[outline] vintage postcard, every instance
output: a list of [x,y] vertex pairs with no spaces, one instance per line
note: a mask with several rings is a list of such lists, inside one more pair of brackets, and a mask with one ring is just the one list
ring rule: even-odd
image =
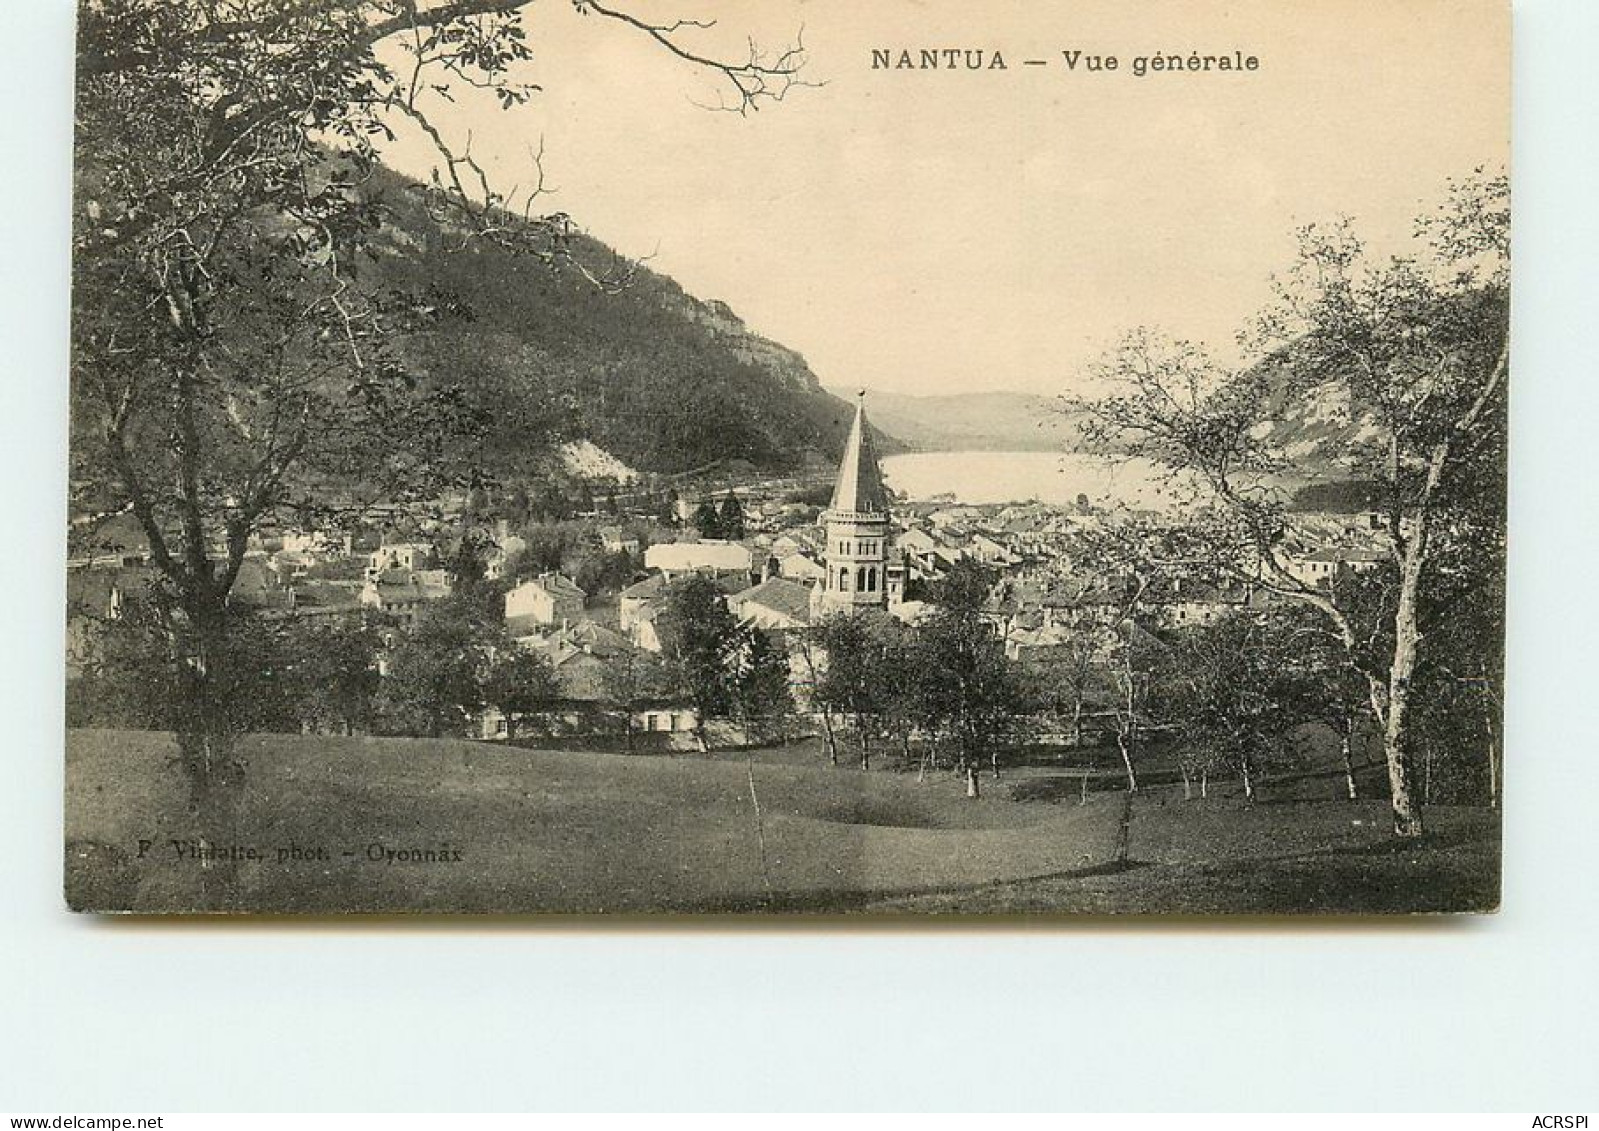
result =
[[66,901],[79,911],[161,913],[1346,914],[1491,911],[1499,906],[1509,277],[1509,10],[1503,0],[1061,0],[1057,3],[803,0],[83,0],[78,23],[66,693]]

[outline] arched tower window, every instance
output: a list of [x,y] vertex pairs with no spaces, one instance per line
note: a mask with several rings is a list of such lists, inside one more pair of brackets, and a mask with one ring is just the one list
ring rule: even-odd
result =
[[866,591],[867,587],[866,571],[865,567],[859,567],[857,571],[857,588],[861,591]]
[[839,569],[838,580],[838,590],[847,592],[849,588],[848,582],[849,580],[849,572],[847,568]]
[[869,592],[877,592],[877,570],[874,566],[867,570],[867,588]]

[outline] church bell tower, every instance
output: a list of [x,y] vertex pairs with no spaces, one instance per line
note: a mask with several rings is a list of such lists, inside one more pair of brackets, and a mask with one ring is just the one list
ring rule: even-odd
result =
[[883,609],[900,603],[903,580],[903,570],[891,567],[891,528],[887,494],[866,417],[862,390],[830,504],[821,517],[826,534],[825,559],[827,576],[813,594],[813,614],[820,616],[869,608]]

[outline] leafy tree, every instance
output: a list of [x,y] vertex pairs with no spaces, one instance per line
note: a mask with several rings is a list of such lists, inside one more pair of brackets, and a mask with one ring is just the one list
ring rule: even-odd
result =
[[1108,661],[1113,633],[1099,625],[1086,624],[1072,630],[1063,643],[1047,659],[1032,661],[1027,665],[1026,676],[1030,700],[1039,711],[1070,720],[1073,746],[1081,749],[1085,741],[1085,723],[1102,687],[1101,668]]
[[[919,661],[915,637],[910,629],[890,616],[871,616],[868,621],[873,638],[872,649],[881,673],[879,691],[879,723],[887,736],[898,743],[903,763],[908,766],[912,758],[911,741],[921,721],[923,706],[917,681],[906,677]],[[918,780],[924,780],[933,748],[928,744],[919,766]]]
[[1363,720],[1370,717],[1369,685],[1361,672],[1379,667],[1385,652],[1391,651],[1391,640],[1386,635],[1391,625],[1397,579],[1391,567],[1385,567],[1368,573],[1348,574],[1334,580],[1334,598],[1357,632],[1358,647],[1352,652],[1317,611],[1306,606],[1285,606],[1274,611],[1290,642],[1281,658],[1281,693],[1298,719],[1326,726],[1338,736],[1346,797],[1352,801],[1360,797],[1353,750]]
[[[275,0],[89,0],[80,11],[76,100],[77,152],[73,270],[72,475],[78,512],[135,515],[171,596],[163,627],[183,707],[178,718],[180,760],[199,810],[222,815],[228,793],[243,775],[228,738],[237,730],[233,637],[246,629],[227,601],[251,536],[269,516],[327,511],[326,481],[358,483],[369,498],[418,499],[472,481],[466,437],[482,433],[485,413],[446,380],[424,390],[397,362],[394,338],[449,313],[425,294],[384,291],[364,271],[363,246],[383,222],[383,209],[368,193],[381,143],[405,129],[434,149],[439,173],[425,203],[435,218],[469,240],[584,273],[571,253],[572,225],[564,215],[536,215],[534,199],[496,190],[475,158],[437,122],[437,111],[466,91],[480,91],[509,108],[533,95],[513,74],[532,55],[520,16],[523,0],[339,0],[285,4]],[[799,79],[800,50],[728,63],[697,52],[683,39],[702,23],[659,24],[592,0],[574,0],[578,9],[640,32],[723,84],[739,112],[780,97]]]
[[663,497],[657,509],[657,521],[669,528],[674,528],[679,525],[678,506],[680,499],[679,492],[674,488],[668,490],[667,494]]
[[724,537],[721,513],[712,500],[707,499],[699,503],[695,509],[693,523],[702,538],[717,539]]
[[757,745],[775,739],[786,740],[793,703],[789,682],[788,655],[764,632],[745,625],[743,645],[737,660],[737,671],[734,683],[734,715],[741,723],[750,742]]
[[745,518],[742,505],[736,495],[730,489],[725,496],[718,512],[719,537],[735,541],[743,539],[746,535]]
[[458,589],[481,585],[487,577],[487,562],[493,546],[493,539],[481,531],[468,529],[457,541],[445,564],[446,571],[451,578],[452,586]]
[[362,621],[316,621],[293,624],[289,627],[287,645],[294,685],[297,714],[303,723],[318,731],[351,734],[367,731],[374,721],[375,703],[379,688],[378,657],[383,645],[380,629]]
[[611,659],[604,670],[603,685],[607,705],[621,716],[626,751],[631,754],[635,748],[635,732],[633,720],[636,715],[669,695],[670,681],[662,661],[651,653],[638,649],[631,649]]
[[745,632],[726,605],[722,592],[711,580],[695,574],[675,581],[665,592],[665,605],[657,621],[668,678],[673,688],[693,706],[700,719],[699,739],[703,750],[707,745],[706,729],[711,720],[728,718],[735,709],[735,668],[746,642]]
[[984,609],[995,584],[995,574],[993,570],[969,559],[961,559],[953,564],[931,588],[930,598],[936,604],[962,615],[976,615]]
[[1247,801],[1255,801],[1259,774],[1274,759],[1288,730],[1300,720],[1284,690],[1284,662],[1290,651],[1288,625],[1278,618],[1236,613],[1210,625],[1188,629],[1178,636],[1181,675],[1169,693],[1172,715],[1181,727],[1183,742],[1199,753],[1202,766],[1228,766],[1238,773]]
[[1136,793],[1139,787],[1136,768],[1140,746],[1145,736],[1161,727],[1163,722],[1159,708],[1168,656],[1165,644],[1145,630],[1132,617],[1125,617],[1114,628],[1114,639],[1103,666],[1096,669],[1113,724],[1118,751],[1122,759],[1129,793]]
[[[70,725],[172,730],[195,725],[193,700],[186,696],[193,657],[173,652],[176,646],[170,626],[174,615],[163,581],[159,581],[124,599],[117,616],[87,622],[85,645],[76,659],[77,674],[68,683],[67,707]],[[233,630],[223,642],[218,670],[226,675],[213,683],[214,703],[221,708],[228,727],[226,737],[251,731],[279,732],[299,730],[297,700],[300,682],[295,669],[297,651],[283,624],[235,610]]]
[[1017,714],[1025,706],[1022,685],[1005,657],[1001,642],[973,609],[956,606],[939,607],[916,627],[916,661],[909,674],[916,682],[922,724],[930,731],[943,731],[953,737],[958,753],[957,769],[965,776],[967,797],[979,797],[978,773],[985,755],[998,777],[998,745],[1014,726]]
[[507,641],[495,649],[483,681],[482,696],[484,702],[498,709],[506,719],[507,739],[516,739],[519,716],[546,709],[559,695],[559,685],[551,663],[546,657],[516,646]]
[[1347,222],[1301,229],[1299,257],[1277,286],[1277,301],[1260,318],[1251,339],[1264,360],[1243,372],[1224,369],[1198,347],[1136,330],[1108,357],[1100,375],[1121,391],[1085,406],[1092,416],[1085,433],[1108,451],[1148,458],[1179,473],[1214,510],[1198,541],[1210,543],[1212,559],[1271,590],[1319,610],[1355,656],[1361,639],[1335,597],[1297,578],[1287,567],[1287,501],[1263,480],[1288,464],[1270,438],[1281,395],[1312,398],[1347,411],[1351,439],[1339,453],[1351,477],[1380,485],[1385,537],[1397,574],[1390,649],[1381,664],[1362,667],[1372,711],[1382,724],[1394,827],[1400,837],[1420,836],[1424,822],[1413,788],[1411,714],[1421,652],[1425,591],[1452,505],[1466,468],[1502,449],[1508,363],[1508,179],[1479,174],[1453,186],[1447,202],[1418,225],[1425,256],[1373,263]]
[[116,615],[97,616],[84,609],[70,610],[82,636],[71,656],[77,674],[68,674],[66,709],[68,726],[171,730],[177,723],[177,693],[171,640],[166,628],[166,616],[157,610],[158,593],[147,590],[125,597]]
[[413,631],[398,637],[390,652],[380,695],[380,712],[390,730],[433,737],[460,733],[470,717],[487,705],[485,686],[494,657],[509,646],[495,608],[473,592],[453,594],[424,608]]
[[607,552],[594,545],[589,545],[569,553],[564,560],[563,569],[590,598],[600,594],[618,592],[633,582],[642,569],[642,562],[639,556],[623,551]]
[[814,700],[825,712],[842,715],[852,720],[860,755],[860,769],[869,769],[872,736],[880,727],[889,702],[887,689],[904,679],[904,672],[891,671],[887,668],[889,629],[883,622],[888,618],[866,614],[839,613],[825,619],[815,628],[815,637],[825,656],[825,666],[815,687]]
[[794,653],[804,672],[803,705],[814,712],[822,727],[823,744],[832,767],[838,765],[838,738],[833,709],[817,693],[823,685],[827,664],[826,655],[818,625],[794,633],[791,639]]

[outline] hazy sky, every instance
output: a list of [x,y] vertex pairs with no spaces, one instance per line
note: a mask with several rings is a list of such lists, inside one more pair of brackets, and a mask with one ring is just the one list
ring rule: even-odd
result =
[[[672,276],[694,295],[725,300],[757,331],[803,352],[822,381],[916,392],[1005,389],[1060,392],[1126,327],[1147,322],[1189,337],[1225,341],[1265,296],[1269,274],[1290,260],[1294,224],[1345,212],[1357,217],[1378,247],[1398,248],[1416,213],[1439,196],[1448,178],[1508,160],[1508,7],[1498,0],[1074,0],[1070,1],[766,0],[738,5],[631,0],[630,11],[668,17],[718,15],[719,27],[684,42],[738,54],[747,35],[778,48],[803,27],[810,79],[825,83],[747,117],[704,110],[718,88],[630,28],[544,0],[526,16],[537,56],[527,75],[545,88],[531,105],[502,113],[476,101],[447,117],[505,184],[527,180],[528,150],[543,139],[550,208],[569,212],[596,237]],[[954,48],[1002,52],[1008,70],[872,70],[872,49]],[[1132,75],[1134,55],[1239,51],[1260,58],[1255,72]],[[1118,55],[1117,72],[1067,71],[1062,51]],[[419,152],[403,146],[390,159],[416,174]]]

